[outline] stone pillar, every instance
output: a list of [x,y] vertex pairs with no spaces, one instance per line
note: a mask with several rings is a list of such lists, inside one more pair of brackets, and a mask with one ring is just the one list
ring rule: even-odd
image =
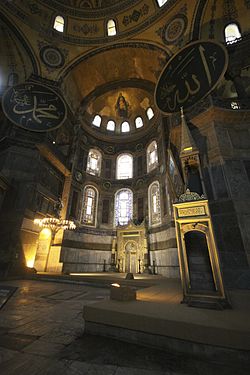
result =
[[[64,234],[64,230],[59,230],[56,234],[48,256],[47,267],[46,271],[49,272],[57,273],[61,273],[63,264],[60,261],[60,257],[63,238]],[[65,178],[64,185],[62,195],[62,200],[63,206],[60,213],[61,217],[62,220],[66,219],[67,215],[67,211],[69,203],[70,192],[72,180],[72,174],[69,174],[65,176]]]

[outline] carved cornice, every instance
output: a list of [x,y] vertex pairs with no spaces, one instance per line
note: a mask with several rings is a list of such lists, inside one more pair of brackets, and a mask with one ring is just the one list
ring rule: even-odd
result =
[[178,203],[184,202],[197,201],[202,200],[206,200],[206,198],[203,194],[201,195],[195,192],[191,192],[188,188],[185,193],[180,196],[178,200]]

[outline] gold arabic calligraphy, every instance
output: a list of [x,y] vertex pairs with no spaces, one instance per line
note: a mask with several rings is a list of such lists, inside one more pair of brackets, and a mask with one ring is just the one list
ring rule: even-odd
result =
[[[196,59],[196,55],[197,49],[193,47],[181,61],[174,69],[171,73],[172,77],[177,71],[177,76],[181,76],[181,80],[183,89],[177,88],[177,84],[170,84],[167,82],[162,85],[160,93],[160,100],[165,100],[168,107],[171,111],[175,111],[178,104],[181,106],[191,97],[195,95],[200,91],[201,87],[201,80],[198,79],[197,74],[192,73],[188,73],[185,68],[190,65],[193,60]],[[205,75],[210,88],[212,84],[212,79],[210,70],[206,58],[205,52],[205,48],[201,45],[199,45],[198,49],[200,60],[204,69]],[[213,55],[208,58],[212,60],[213,68],[215,69],[214,64],[217,58]]]
[[[18,96],[18,91],[15,91],[15,94],[14,99],[16,103],[14,107],[13,108],[13,112],[19,115],[22,115],[30,113],[35,121],[40,124],[42,123],[42,122],[41,118],[52,119],[59,119],[59,115],[54,113],[58,110],[57,109],[53,104],[48,105],[46,102],[43,106],[42,101],[42,100],[38,104],[38,100],[36,95],[33,95],[33,104],[31,107],[31,101],[29,96],[28,95],[24,95]],[[28,106],[32,108],[24,109],[20,109],[20,105],[22,107]]]

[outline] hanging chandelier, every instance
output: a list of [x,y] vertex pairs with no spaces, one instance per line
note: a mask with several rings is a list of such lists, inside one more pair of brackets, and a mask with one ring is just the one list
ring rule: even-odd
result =
[[61,215],[61,211],[63,207],[63,203],[61,198],[57,198],[59,199],[55,202],[53,209],[56,217],[45,217],[41,219],[36,218],[35,220],[34,218],[34,224],[39,225],[39,227],[43,228],[47,228],[51,230],[52,234],[52,239],[54,239],[55,235],[60,229],[65,230],[72,230],[76,229],[76,226],[74,222],[66,219],[62,219]]
[[76,226],[74,222],[69,220],[59,218],[49,217],[44,217],[46,218],[38,219],[34,219],[34,224],[38,225],[43,228],[48,228],[53,232],[55,233],[61,229],[64,230],[72,230],[76,229]]

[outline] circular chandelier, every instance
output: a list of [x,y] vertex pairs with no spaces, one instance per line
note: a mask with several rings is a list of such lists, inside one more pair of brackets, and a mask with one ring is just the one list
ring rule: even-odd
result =
[[74,222],[69,220],[58,218],[50,217],[46,217],[41,219],[36,219],[34,220],[34,224],[38,225],[43,228],[48,228],[53,232],[55,233],[61,229],[66,230],[72,230],[76,229],[76,226]]
[[61,211],[63,207],[63,203],[61,198],[59,198],[55,203],[53,209],[54,209],[54,213],[56,217],[45,217],[41,219],[36,218],[35,220],[34,218],[34,224],[38,225],[43,228],[47,228],[51,230],[52,234],[52,240],[54,239],[55,235],[60,229],[65,230],[72,230],[76,229],[76,226],[74,222],[66,219],[62,219],[61,215]]

